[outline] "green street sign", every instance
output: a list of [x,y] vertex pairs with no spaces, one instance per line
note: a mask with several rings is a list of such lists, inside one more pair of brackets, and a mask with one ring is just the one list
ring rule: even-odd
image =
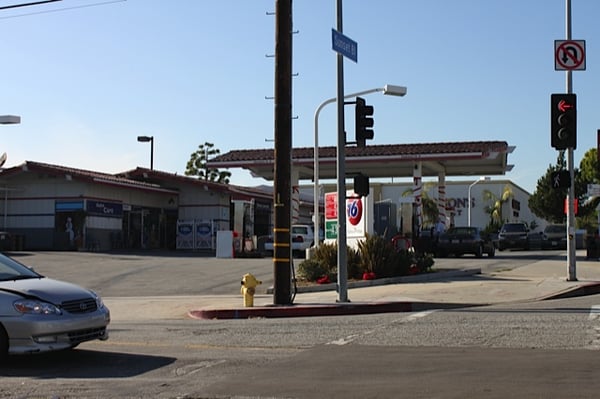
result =
[[328,220],[330,221],[325,221],[325,239],[337,239],[338,229],[338,227],[337,220]]

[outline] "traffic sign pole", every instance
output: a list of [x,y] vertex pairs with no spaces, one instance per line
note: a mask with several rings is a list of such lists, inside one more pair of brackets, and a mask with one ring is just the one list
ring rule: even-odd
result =
[[[567,281],[577,281],[576,272],[576,252],[575,229],[575,220],[574,199],[575,189],[574,185],[575,181],[574,176],[574,148],[570,147],[567,149],[568,155],[568,169],[570,176],[570,182],[568,194],[567,236],[567,260],[568,274]],[[571,41],[571,0],[565,0],[565,14],[566,40]],[[573,93],[572,82],[572,70],[566,70],[566,92],[569,94]]]

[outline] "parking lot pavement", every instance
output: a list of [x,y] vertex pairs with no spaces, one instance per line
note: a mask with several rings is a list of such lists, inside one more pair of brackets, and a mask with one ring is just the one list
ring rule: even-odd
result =
[[[272,285],[273,265],[271,259],[220,259],[187,254],[116,254],[61,252],[16,253],[14,257],[28,265],[34,265],[37,271],[52,277],[73,282],[96,290],[100,293],[111,310],[113,320],[188,318],[291,317],[383,311],[411,311],[416,309],[479,305],[516,301],[538,300],[570,295],[594,294],[600,292],[600,261],[585,259],[585,251],[579,251],[577,262],[577,281],[566,281],[567,269],[565,260],[556,258],[531,262],[524,266],[488,275],[477,274],[477,268],[441,272],[390,280],[379,280],[349,284],[348,297],[350,303],[338,303],[334,284],[328,287],[315,287],[321,290],[296,293],[292,305],[273,306],[273,295],[266,294],[268,286]],[[255,297],[253,308],[244,308],[240,289],[240,276],[249,271],[263,279],[263,288]]]

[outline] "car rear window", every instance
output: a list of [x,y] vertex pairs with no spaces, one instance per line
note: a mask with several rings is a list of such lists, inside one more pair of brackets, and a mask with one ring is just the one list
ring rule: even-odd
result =
[[546,232],[553,233],[559,233],[567,231],[565,226],[557,225],[553,225],[551,226],[547,226],[546,228]]
[[463,235],[472,235],[476,234],[476,228],[470,227],[456,227],[448,230],[449,235],[450,234]]
[[521,224],[507,224],[503,226],[502,231],[507,232],[524,232],[527,230],[526,229],[525,225]]
[[297,234],[308,235],[308,228],[304,227],[299,227],[299,226],[297,227],[292,227],[292,232],[293,234]]

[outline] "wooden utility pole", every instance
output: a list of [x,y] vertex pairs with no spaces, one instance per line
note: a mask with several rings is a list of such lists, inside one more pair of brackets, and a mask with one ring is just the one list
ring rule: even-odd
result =
[[291,175],[292,153],[292,0],[276,0],[276,30],[275,57],[275,145],[274,149],[275,157],[274,180],[274,252],[273,256],[274,268],[274,305],[287,305],[292,303],[291,286],[291,278],[292,258],[290,230],[291,226]]

